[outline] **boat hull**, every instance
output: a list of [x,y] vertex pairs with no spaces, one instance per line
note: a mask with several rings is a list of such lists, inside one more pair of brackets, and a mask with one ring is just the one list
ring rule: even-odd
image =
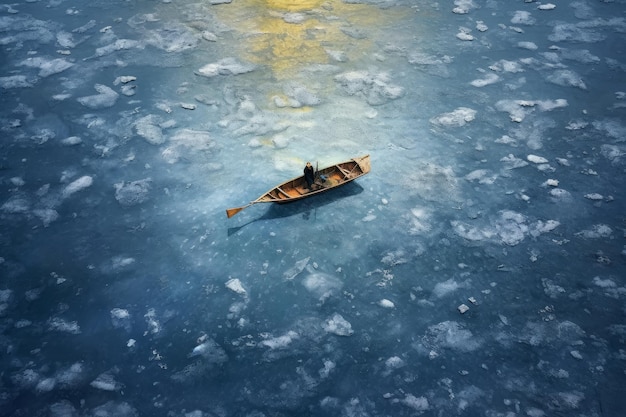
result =
[[309,191],[304,175],[286,181],[270,190],[258,198],[255,202],[260,203],[271,203],[284,204],[296,201],[316,195],[344,185],[357,179],[370,172],[370,159],[368,154],[364,156],[359,157],[323,168],[317,171],[315,182]]
[[287,181],[273,188],[253,201],[244,206],[231,208],[226,210],[227,217],[230,218],[245,208],[258,203],[270,203],[285,204],[313,196],[330,190],[346,184],[353,181],[370,172],[370,159],[369,154],[323,168],[316,172],[315,182],[309,190],[307,184],[303,175]]

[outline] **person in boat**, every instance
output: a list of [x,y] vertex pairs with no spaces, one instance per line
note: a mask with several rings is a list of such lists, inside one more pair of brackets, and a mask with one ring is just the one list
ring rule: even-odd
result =
[[311,163],[307,162],[305,167],[304,170],[304,175],[307,187],[310,190],[312,190],[312,184],[314,183],[315,179],[315,173]]

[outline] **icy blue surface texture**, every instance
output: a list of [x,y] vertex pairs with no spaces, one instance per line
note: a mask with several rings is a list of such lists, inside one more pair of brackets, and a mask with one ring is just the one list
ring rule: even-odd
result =
[[[626,121],[626,4],[621,0],[559,2],[472,0],[301,0],[123,1],[30,0],[0,5],[0,416],[165,416],[169,417],[284,416],[622,416],[626,405]],[[373,171],[346,186],[290,205],[254,204],[229,219],[224,209],[243,206],[283,181],[301,174],[307,160],[322,167],[370,153]]]

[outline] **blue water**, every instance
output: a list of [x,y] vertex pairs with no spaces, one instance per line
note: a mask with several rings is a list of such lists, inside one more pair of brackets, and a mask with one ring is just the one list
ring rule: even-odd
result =
[[[561,3],[473,1],[288,1],[282,0],[77,2],[69,0],[5,4],[0,7],[0,90],[2,142],[0,153],[0,416],[475,416],[622,416],[625,405],[626,230],[624,212],[626,61],[622,44],[626,26],[623,1]],[[245,205],[282,181],[300,175],[307,160],[322,167],[370,153],[373,171],[356,181],[327,193],[288,205],[254,204],[228,220],[224,209]]]

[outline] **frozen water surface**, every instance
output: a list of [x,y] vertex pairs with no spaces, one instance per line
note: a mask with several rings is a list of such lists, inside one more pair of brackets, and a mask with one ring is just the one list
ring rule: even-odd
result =
[[[626,406],[626,217],[624,185],[626,157],[626,60],[624,45],[626,3],[622,0],[561,2],[466,0],[354,0],[74,1],[33,0],[0,5],[0,87],[2,143],[0,150],[0,416],[476,416],[621,416]],[[340,189],[286,206],[254,205],[228,220],[223,210],[246,204],[276,184],[301,173],[306,160],[323,166],[368,153],[372,159],[372,173]]]

